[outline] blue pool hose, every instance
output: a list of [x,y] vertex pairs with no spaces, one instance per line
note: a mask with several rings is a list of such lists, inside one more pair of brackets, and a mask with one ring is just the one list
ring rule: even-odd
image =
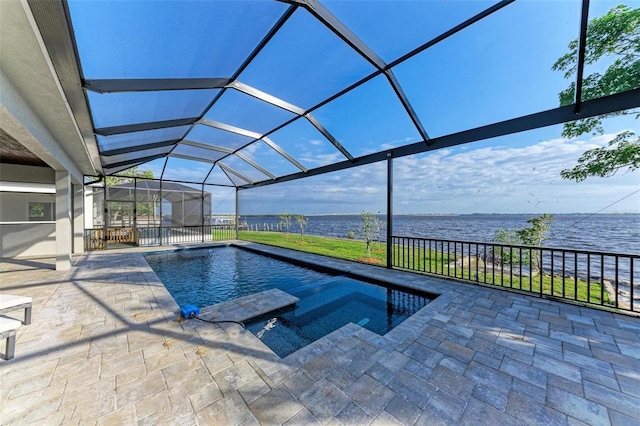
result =
[[220,323],[235,323],[240,325],[244,328],[246,328],[242,322],[233,320],[209,320],[199,317],[200,311],[198,307],[194,305],[186,304],[181,309],[181,314],[183,318],[188,319],[197,319],[201,321],[215,324]]
[[192,314],[192,316],[188,319],[197,319],[204,322],[216,324],[219,323],[235,323],[240,325],[244,328],[246,328],[243,322],[232,320],[209,320],[202,318],[199,317],[194,314]]

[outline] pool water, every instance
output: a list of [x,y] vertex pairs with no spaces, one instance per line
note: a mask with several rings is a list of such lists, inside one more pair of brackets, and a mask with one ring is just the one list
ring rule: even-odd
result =
[[273,288],[278,288],[288,293],[293,289],[326,279],[329,275],[235,247],[216,247],[204,249],[191,249],[160,253],[146,254],[145,258],[179,306],[190,304],[201,308]]
[[255,319],[247,323],[247,328],[259,338],[277,354],[283,357],[351,322],[382,335],[388,332],[427,304],[435,296],[396,288],[389,288],[350,278],[323,273],[235,247],[205,248],[146,254],[145,258],[179,306],[190,304],[201,308],[276,287],[301,299],[294,307],[283,309]]
[[388,288],[344,277],[335,277],[320,282],[309,288],[290,292],[301,299],[294,307],[286,308],[255,319],[247,324],[247,329],[253,333],[278,355],[284,357],[351,322],[383,336],[427,304],[431,300],[423,294],[412,293],[394,288]]

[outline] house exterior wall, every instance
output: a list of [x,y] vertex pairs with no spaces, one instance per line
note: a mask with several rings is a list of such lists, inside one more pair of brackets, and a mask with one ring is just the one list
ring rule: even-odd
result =
[[45,167],[24,166],[8,164],[3,164],[0,169],[0,258],[43,256],[51,256],[56,254],[55,237],[56,233],[55,216],[43,218],[39,220],[29,218],[29,203],[43,203],[52,206],[55,202],[55,188],[54,183],[55,173],[52,169]]

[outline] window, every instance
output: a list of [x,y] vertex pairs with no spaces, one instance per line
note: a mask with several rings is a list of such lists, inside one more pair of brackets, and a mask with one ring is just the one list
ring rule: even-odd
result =
[[55,221],[55,202],[28,202],[28,211],[29,221]]

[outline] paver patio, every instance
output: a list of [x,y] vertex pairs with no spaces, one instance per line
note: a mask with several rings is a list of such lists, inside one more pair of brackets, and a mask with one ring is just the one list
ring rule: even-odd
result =
[[212,324],[195,321],[177,321],[179,309],[137,249],[87,253],[74,259],[74,268],[66,273],[52,271],[53,260],[2,261],[0,291],[33,297],[33,324],[19,328],[14,360],[0,360],[0,424],[176,424],[187,425],[314,424],[377,425],[400,424],[556,424],[625,425],[640,424],[640,319],[488,288],[284,250],[253,245],[264,250],[436,293],[441,295],[385,337],[351,324],[281,360],[255,337],[234,323]]

